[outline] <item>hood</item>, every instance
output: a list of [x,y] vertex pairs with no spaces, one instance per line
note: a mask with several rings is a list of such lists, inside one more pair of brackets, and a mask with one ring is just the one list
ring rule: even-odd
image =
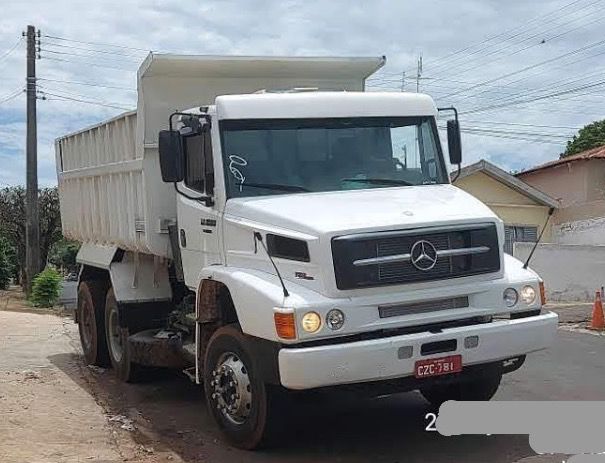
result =
[[356,232],[439,225],[447,223],[493,220],[497,217],[489,208],[474,197],[453,185],[430,185],[313,193],[302,193],[256,197],[234,198],[227,201],[224,215],[314,235]]

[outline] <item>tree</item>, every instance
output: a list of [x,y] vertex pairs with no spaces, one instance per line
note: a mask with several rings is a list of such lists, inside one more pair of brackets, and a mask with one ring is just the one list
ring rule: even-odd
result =
[[4,290],[8,289],[12,275],[12,266],[8,256],[8,246],[7,242],[0,238],[0,290]]
[[33,279],[32,290],[30,300],[36,307],[51,307],[59,300],[61,285],[61,278],[57,271],[51,268],[46,268]]
[[76,257],[80,247],[80,243],[62,238],[58,241],[54,243],[49,252],[48,261],[59,268],[67,269],[68,271],[72,271],[77,267]]
[[[0,220],[2,236],[6,239],[15,252],[15,263],[18,283],[24,284],[25,258],[25,189],[19,186],[0,189]],[[47,188],[39,190],[40,249],[40,268],[44,268],[47,260],[48,253],[52,245],[62,237],[58,193],[57,188]]]
[[587,125],[580,129],[577,135],[574,135],[573,139],[567,142],[566,151],[561,156],[561,158],[575,154],[597,147],[605,145],[605,120],[601,120]]

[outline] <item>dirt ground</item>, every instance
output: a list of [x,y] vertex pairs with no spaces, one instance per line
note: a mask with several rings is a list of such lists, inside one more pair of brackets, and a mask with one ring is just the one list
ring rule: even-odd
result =
[[[156,372],[140,384],[122,384],[115,380],[111,371],[85,366],[81,355],[77,328],[70,317],[51,312],[43,313],[28,307],[18,292],[0,292],[0,463],[150,462],[309,462],[313,461],[360,462],[434,461],[548,462],[562,460],[536,456],[529,447],[527,436],[464,436],[453,439],[425,432],[425,415],[432,410],[416,392],[371,401],[349,400],[334,396],[288,411],[291,428],[280,448],[256,452],[244,452],[232,448],[223,441],[206,411],[201,389],[177,372]],[[597,378],[602,378],[605,349],[600,339],[582,334],[562,333],[557,347],[536,356],[519,372],[505,379],[496,398],[502,400],[552,400],[605,399]],[[569,313],[572,322],[585,317],[589,307],[580,307]],[[557,373],[557,382],[548,379],[554,367]]]
[[105,370],[88,367],[82,363],[77,328],[70,316],[60,311],[35,309],[28,306],[23,296],[15,287],[10,291],[0,291],[0,417],[0,462],[9,463],[136,462],[181,462],[181,458],[175,453],[153,448],[153,440],[145,436],[145,423],[135,409],[116,408],[94,389],[99,376],[105,376]]

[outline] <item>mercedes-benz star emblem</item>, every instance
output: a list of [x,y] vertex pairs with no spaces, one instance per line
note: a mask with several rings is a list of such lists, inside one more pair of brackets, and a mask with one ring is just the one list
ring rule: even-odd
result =
[[425,271],[431,270],[436,265],[437,259],[437,251],[434,245],[428,241],[424,240],[419,240],[411,247],[411,262],[418,270]]

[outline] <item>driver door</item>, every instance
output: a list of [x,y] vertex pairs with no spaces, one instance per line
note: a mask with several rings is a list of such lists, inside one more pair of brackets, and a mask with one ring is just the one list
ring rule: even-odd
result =
[[197,289],[199,275],[202,268],[221,262],[219,235],[220,215],[216,206],[210,201],[206,202],[195,198],[206,196],[212,198],[214,193],[214,175],[211,136],[208,124],[201,133],[185,137],[184,142],[185,166],[185,179],[179,185],[180,194],[177,195],[177,205],[179,238],[184,276],[186,285],[193,289]]

